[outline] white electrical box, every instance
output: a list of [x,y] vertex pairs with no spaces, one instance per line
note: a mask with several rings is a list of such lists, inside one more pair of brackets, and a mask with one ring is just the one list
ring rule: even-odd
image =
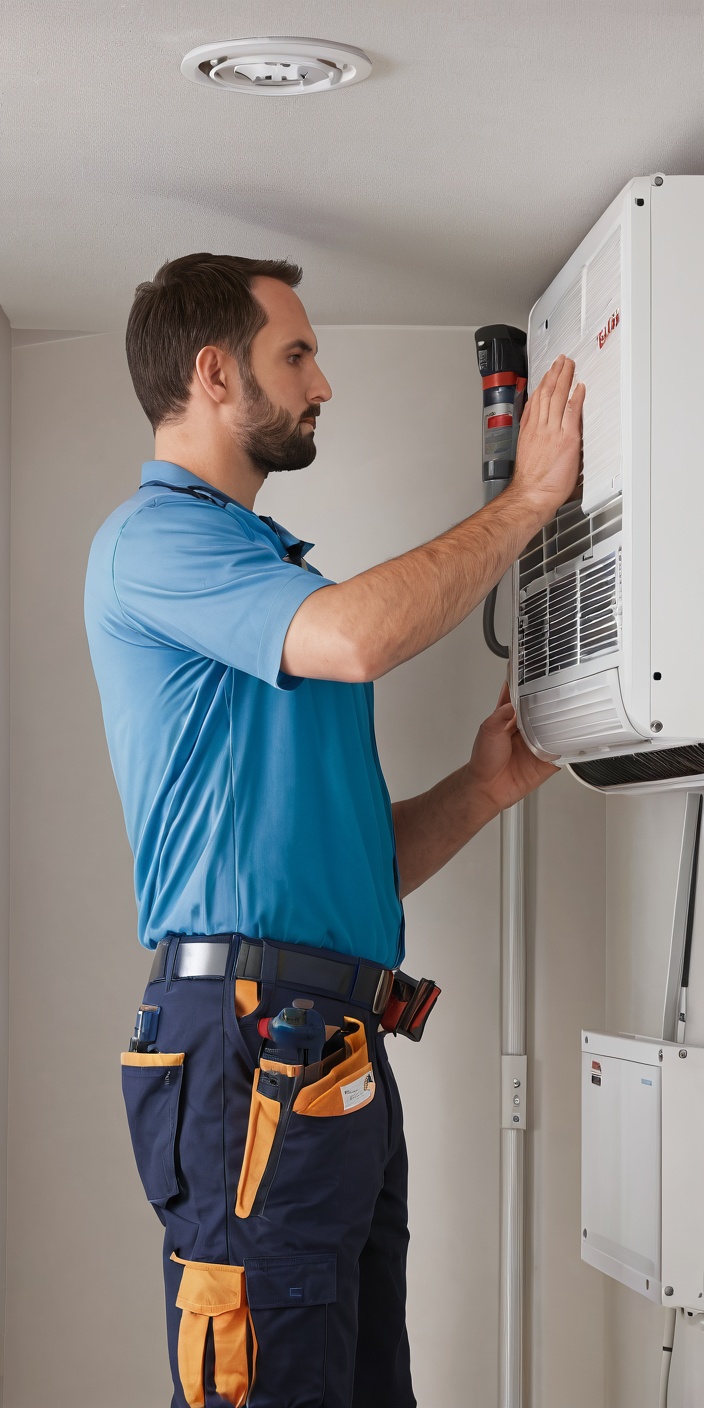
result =
[[659,1304],[704,1312],[704,1049],[632,1036],[582,1032],[582,1259]]

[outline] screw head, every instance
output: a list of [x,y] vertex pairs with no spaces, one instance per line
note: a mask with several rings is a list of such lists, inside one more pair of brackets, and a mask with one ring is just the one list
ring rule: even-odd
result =
[[585,1227],[583,1230],[583,1238],[586,1239],[587,1237],[587,1230]]
[[686,1049],[681,1049],[678,1053],[679,1058],[682,1059],[686,1059],[688,1054]]
[[654,186],[662,186],[664,182],[664,178],[661,176],[656,176],[654,179]]
[[663,727],[663,723],[659,720],[652,720],[651,723],[651,728],[653,732],[658,733],[662,731]]
[[520,1121],[520,1116],[518,1115],[514,1115],[513,1118],[513,1122],[515,1123],[519,1123]]
[[673,1295],[673,1286],[666,1286],[664,1289],[664,1294],[669,1297]]
[[514,1088],[516,1088],[516,1089],[520,1088],[521,1083],[520,1079],[514,1079],[513,1084]]

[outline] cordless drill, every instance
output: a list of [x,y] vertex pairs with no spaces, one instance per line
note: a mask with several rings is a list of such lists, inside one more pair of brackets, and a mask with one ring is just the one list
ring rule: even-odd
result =
[[496,497],[509,483],[514,469],[519,424],[525,400],[527,373],[526,334],[517,328],[500,324],[484,326],[476,330],[475,338],[479,368],[483,384],[483,476],[486,502]]

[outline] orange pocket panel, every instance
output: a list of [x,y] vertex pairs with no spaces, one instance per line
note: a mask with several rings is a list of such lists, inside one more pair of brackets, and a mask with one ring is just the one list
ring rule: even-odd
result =
[[248,1217],[265,1171],[278,1125],[281,1109],[278,1102],[260,1095],[255,1087],[259,1074],[258,1068],[255,1073],[245,1151],[238,1186],[235,1211],[238,1216],[244,1218]]
[[121,1065],[136,1067],[168,1067],[184,1065],[185,1053],[137,1052],[129,1051],[121,1053]]
[[176,1305],[182,1312],[178,1343],[178,1367],[183,1391],[190,1408],[205,1408],[204,1359],[208,1326],[212,1322],[213,1332],[215,1385],[217,1392],[236,1408],[243,1408],[254,1379],[256,1356],[256,1339],[247,1303],[244,1267],[185,1261],[174,1254],[170,1258],[184,1267]]
[[344,1036],[349,1055],[320,1080],[302,1088],[296,1098],[293,1108],[295,1113],[310,1116],[325,1117],[346,1115],[369,1103],[375,1094],[375,1081],[368,1051],[365,1031],[362,1023],[346,1017],[345,1024],[355,1028]]
[[260,998],[259,984],[255,981],[243,979],[237,979],[235,985],[235,1011],[238,1018],[248,1015],[256,1009],[259,1004]]

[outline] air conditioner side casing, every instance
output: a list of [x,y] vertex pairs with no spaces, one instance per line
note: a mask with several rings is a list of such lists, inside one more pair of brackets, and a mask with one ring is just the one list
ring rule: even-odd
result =
[[699,263],[704,236],[704,177],[655,177],[633,179],[607,210],[533,308],[528,329],[529,390],[533,390],[555,357],[562,351],[576,360],[576,379],[586,382],[582,500],[566,506],[528,547],[513,571],[512,691],[522,732],[535,752],[563,764],[668,749],[704,740],[704,653],[699,614],[704,595],[704,485],[698,359],[701,327],[704,323],[704,286]]

